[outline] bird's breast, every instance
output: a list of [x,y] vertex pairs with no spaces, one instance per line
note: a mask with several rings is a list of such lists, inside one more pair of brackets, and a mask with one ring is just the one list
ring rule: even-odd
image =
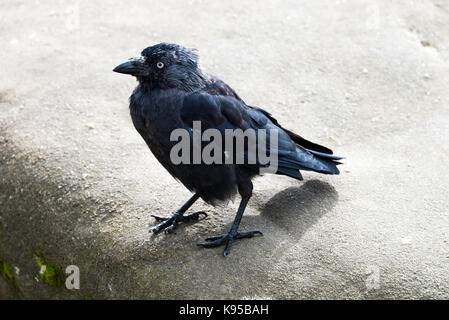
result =
[[136,129],[142,136],[149,146],[158,144],[171,145],[170,136],[172,131],[183,126],[180,115],[180,111],[183,103],[183,95],[176,90],[157,90],[150,92],[143,92],[139,90],[135,90],[133,94],[130,98],[130,112],[133,123]]

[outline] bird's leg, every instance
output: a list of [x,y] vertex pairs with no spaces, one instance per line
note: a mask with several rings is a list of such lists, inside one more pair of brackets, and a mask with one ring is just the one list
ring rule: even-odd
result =
[[173,232],[179,223],[179,222],[194,221],[199,220],[199,216],[203,215],[207,218],[207,214],[203,211],[196,212],[192,214],[188,215],[183,215],[193,204],[200,196],[196,193],[178,210],[170,217],[168,218],[151,215],[158,221],[163,221],[150,229],[149,232],[158,233],[163,230],[165,233],[169,233]]
[[212,236],[205,239],[207,242],[198,243],[198,245],[207,248],[216,247],[226,243],[225,249],[223,253],[225,257],[229,254],[232,243],[234,239],[251,238],[256,234],[262,235],[262,232],[257,230],[253,231],[243,232],[238,232],[238,228],[243,215],[245,209],[250,197],[243,197],[241,201],[235,218],[230,230],[228,234],[216,236]]

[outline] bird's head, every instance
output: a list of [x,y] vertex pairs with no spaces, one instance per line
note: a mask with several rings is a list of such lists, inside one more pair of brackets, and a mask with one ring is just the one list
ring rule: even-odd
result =
[[189,49],[176,44],[161,43],[156,45],[148,47],[141,52],[141,56],[133,58],[115,67],[113,71],[125,74],[129,74],[135,76],[140,83],[151,89],[159,89],[178,88],[187,91],[194,91],[202,87],[205,82],[205,78],[201,70],[198,65],[198,56],[195,49]]

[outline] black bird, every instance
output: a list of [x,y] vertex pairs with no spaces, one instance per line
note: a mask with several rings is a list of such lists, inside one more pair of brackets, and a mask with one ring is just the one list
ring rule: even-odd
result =
[[[201,121],[201,131],[212,128],[217,129],[223,136],[226,129],[276,130],[278,141],[278,148],[265,147],[267,154],[277,156],[277,169],[275,173],[302,180],[302,176],[299,170],[307,170],[327,174],[339,174],[337,166],[341,157],[334,156],[330,149],[309,141],[282,127],[270,113],[260,108],[247,105],[232,88],[218,78],[206,73],[199,68],[197,51],[176,44],[162,43],[143,49],[140,57],[131,59],[117,66],[113,71],[137,77],[138,84],[130,98],[130,112],[134,126],[143,138],[154,155],[173,177],[182,183],[195,194],[178,210],[169,218],[153,216],[160,223],[149,230],[156,233],[163,230],[167,233],[172,232],[180,222],[198,220],[205,212],[198,212],[188,215],[183,215],[197,199],[201,198],[212,205],[229,199],[238,192],[242,198],[234,221],[228,234],[210,237],[198,245],[204,247],[214,247],[225,244],[224,256],[228,255],[234,239],[250,238],[257,234],[263,234],[259,231],[238,232],[239,225],[253,189],[252,178],[260,174],[260,168],[265,167],[258,160],[256,164],[247,163],[248,150],[249,144],[245,144],[245,163],[241,164],[211,163],[190,164],[186,163],[174,164],[170,157],[171,148],[178,142],[170,140],[171,132],[176,129],[186,129],[192,137],[193,121]],[[226,151],[221,152],[226,156]]]

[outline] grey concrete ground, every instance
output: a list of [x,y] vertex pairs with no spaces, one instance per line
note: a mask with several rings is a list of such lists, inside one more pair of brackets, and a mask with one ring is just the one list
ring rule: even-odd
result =
[[[285,298],[292,299],[449,298],[449,241],[448,237],[449,149],[449,2],[441,0],[399,1],[187,1],[2,1],[0,19],[0,246],[0,298]],[[164,41],[198,48],[203,68],[227,81],[248,103],[270,110],[284,126],[347,157],[340,176],[324,176],[307,172],[303,183],[284,177],[268,175],[255,180],[255,192],[241,226],[242,230],[262,229],[265,236],[235,243],[228,259],[221,256],[223,248],[204,250],[195,245],[207,236],[228,231],[238,203],[215,209],[200,202],[193,208],[207,210],[210,218],[191,226],[182,227],[173,235],[150,236],[147,229],[154,223],[149,214],[168,215],[191,195],[159,165],[133,127],[128,114],[127,100],[136,82],[131,78],[111,72],[113,67],[147,46]],[[80,266],[81,290],[71,291],[64,288],[64,270],[67,265]],[[50,267],[44,274],[38,274],[43,264]]]

